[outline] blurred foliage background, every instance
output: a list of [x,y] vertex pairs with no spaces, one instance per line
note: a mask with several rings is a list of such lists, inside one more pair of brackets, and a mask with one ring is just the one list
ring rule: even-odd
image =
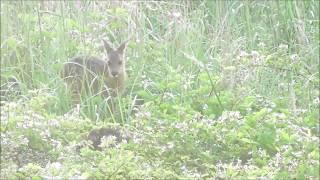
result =
[[[89,177],[141,178],[145,177],[190,178],[217,177],[228,178],[238,177],[309,178],[319,178],[319,151],[318,147],[319,123],[319,1],[215,1],[211,0],[191,1],[77,1],[1,1],[1,118],[2,122],[1,135],[4,140],[1,166],[8,176],[3,177]],[[126,54],[129,78],[125,95],[117,99],[119,114],[111,115],[108,111],[107,105],[100,97],[87,97],[79,106],[75,108],[59,74],[64,63],[74,56],[89,55],[104,56],[101,39],[106,39],[116,46],[130,38]],[[69,146],[80,141],[80,134],[87,132],[94,127],[99,127],[110,122],[135,127],[138,134],[152,132],[140,146],[130,144],[121,150],[122,156],[116,155],[117,149],[110,148],[106,150],[111,159],[106,159],[97,152],[87,150],[76,163],[71,157],[80,155],[67,156]],[[17,163],[19,154],[25,155],[26,151],[34,156],[42,154],[55,163],[44,165],[31,158],[28,163]],[[137,95],[144,99],[145,103],[136,115],[132,115],[133,98]],[[49,128],[50,144],[42,133],[53,120],[60,122],[60,126]],[[165,144],[166,149],[171,144],[175,144],[172,151],[161,151]],[[98,157],[93,161],[94,165],[86,164],[91,157]],[[105,170],[104,164],[119,168]],[[21,126],[34,121],[40,125]],[[237,159],[247,163],[237,164]],[[79,162],[84,164],[80,167],[76,166]],[[123,167],[121,162],[129,162]],[[61,142],[58,149],[55,143]],[[60,165],[57,171],[57,161]]]

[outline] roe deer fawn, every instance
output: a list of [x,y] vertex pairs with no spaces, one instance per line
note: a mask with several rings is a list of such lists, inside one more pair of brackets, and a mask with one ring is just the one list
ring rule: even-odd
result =
[[90,56],[76,57],[72,59],[64,65],[62,76],[65,81],[67,85],[71,90],[74,97],[72,97],[73,101],[76,98],[77,103],[80,99],[78,99],[82,93],[89,93],[95,95],[102,94],[103,98],[114,97],[118,95],[123,91],[125,83],[126,78],[125,59],[124,53],[126,46],[127,42],[122,43],[117,49],[114,49],[103,39],[104,47],[107,53],[106,59],[102,59],[95,57]]

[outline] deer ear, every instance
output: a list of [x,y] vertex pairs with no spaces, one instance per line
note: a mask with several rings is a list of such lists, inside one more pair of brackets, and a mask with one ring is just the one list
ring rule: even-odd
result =
[[102,39],[102,40],[104,44],[105,50],[106,48],[107,53],[111,53],[109,52],[113,51],[113,49],[106,40]]
[[125,42],[121,44],[117,49],[117,51],[122,54],[123,54],[126,48],[127,44],[127,42]]

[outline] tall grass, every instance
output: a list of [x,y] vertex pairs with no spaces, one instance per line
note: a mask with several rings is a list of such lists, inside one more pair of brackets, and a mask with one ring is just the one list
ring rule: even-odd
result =
[[[15,76],[24,85],[26,94],[29,89],[48,89],[56,98],[51,107],[51,111],[59,114],[68,111],[72,107],[69,96],[59,75],[62,65],[72,57],[82,54],[102,55],[101,47],[101,38],[107,38],[116,45],[127,39],[131,39],[127,53],[128,62],[129,80],[126,94],[130,96],[126,100],[130,101],[135,94],[148,94],[144,97],[159,98],[158,103],[162,103],[168,94],[179,98],[173,102],[181,107],[192,106],[199,106],[207,100],[207,95],[222,102],[221,111],[233,108],[223,105],[224,100],[218,98],[226,91],[235,91],[238,95],[235,101],[252,94],[258,94],[276,99],[292,109],[305,108],[318,96],[319,74],[319,4],[316,0],[304,1],[214,1],[210,0],[196,1],[185,1],[181,2],[169,1],[18,1],[7,1],[1,2],[1,80],[5,81],[6,77]],[[120,112],[121,122],[126,122],[131,115],[122,99],[117,99]],[[97,120],[95,102],[83,110],[84,115]],[[244,52],[251,55],[250,63],[244,63],[237,58]],[[209,95],[212,89],[219,89],[215,96]],[[279,100],[280,96],[285,100]],[[203,73],[206,68],[209,70]]]

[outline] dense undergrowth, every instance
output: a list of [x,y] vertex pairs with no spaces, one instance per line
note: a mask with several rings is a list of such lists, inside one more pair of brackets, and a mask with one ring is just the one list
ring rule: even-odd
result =
[[[177,179],[194,178],[253,179],[261,178],[282,179],[319,179],[319,2],[313,1],[209,1],[162,1],[158,2],[110,1],[51,1],[45,2],[7,1],[1,2],[1,179],[48,179],[52,178],[77,179],[133,179],[150,178]],[[130,39],[127,50],[127,69],[129,76],[125,93],[116,99],[116,113],[110,115],[108,105],[101,97],[84,97],[79,105],[74,105],[59,74],[64,63],[74,56],[85,54],[103,56],[101,39],[107,39],[115,44]],[[100,152],[87,146],[77,149],[78,144],[86,144],[85,137],[92,129],[117,126],[130,135],[131,139],[117,144],[112,138],[104,139]],[[136,96],[145,102],[136,109],[134,105]]]

